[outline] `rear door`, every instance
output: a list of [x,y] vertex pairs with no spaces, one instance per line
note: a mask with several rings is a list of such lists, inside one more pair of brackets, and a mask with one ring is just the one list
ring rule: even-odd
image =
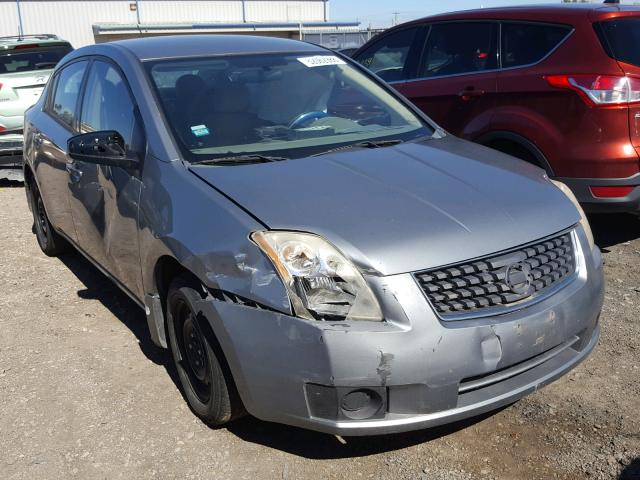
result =
[[68,167],[67,140],[77,133],[76,126],[77,110],[82,82],[89,62],[85,60],[79,60],[65,66],[56,74],[48,97],[44,106],[44,114],[40,116],[38,124],[32,126],[33,145],[35,157],[35,172],[48,216],[55,227],[63,231],[66,235],[75,240],[76,236],[70,210],[68,192]]
[[640,16],[628,16],[596,23],[596,29],[607,54],[616,60],[625,74],[630,78],[630,98],[629,108],[630,138],[633,145],[640,155],[640,32]]
[[469,138],[476,136],[479,129],[489,128],[490,118],[490,110],[495,103],[499,23],[491,21],[457,21],[432,24],[427,35],[418,68],[416,78],[402,85],[399,90],[427,114],[446,129],[454,134]]

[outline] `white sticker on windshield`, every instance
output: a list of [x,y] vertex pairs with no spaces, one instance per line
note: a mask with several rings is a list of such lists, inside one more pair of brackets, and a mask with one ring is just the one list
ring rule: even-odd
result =
[[316,55],[318,56],[313,56],[301,57],[297,59],[307,67],[314,67],[336,65],[343,65],[347,63],[337,56],[323,55]]

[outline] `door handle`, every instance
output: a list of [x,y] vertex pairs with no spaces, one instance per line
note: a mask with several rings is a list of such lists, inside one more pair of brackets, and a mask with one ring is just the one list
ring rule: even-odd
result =
[[70,180],[74,183],[75,183],[79,182],[81,178],[83,173],[82,170],[78,169],[73,162],[68,162],[70,163],[66,163],[66,169],[69,174],[70,178]]
[[462,100],[467,101],[474,97],[478,97],[484,95],[485,91],[480,89],[476,89],[472,87],[467,87],[458,93],[458,95]]

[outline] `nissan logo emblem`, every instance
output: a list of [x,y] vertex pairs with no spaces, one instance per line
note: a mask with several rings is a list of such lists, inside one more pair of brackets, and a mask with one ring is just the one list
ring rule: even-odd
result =
[[535,289],[532,284],[533,280],[530,267],[527,263],[519,262],[518,263],[514,263],[508,266],[505,273],[505,282],[512,292],[520,295],[527,296],[531,295]]

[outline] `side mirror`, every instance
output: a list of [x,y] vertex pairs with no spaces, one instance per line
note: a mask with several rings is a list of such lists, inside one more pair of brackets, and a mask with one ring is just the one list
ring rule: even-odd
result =
[[127,151],[123,137],[116,131],[100,131],[77,135],[69,139],[67,144],[68,150],[68,155],[74,160],[91,163],[107,165],[129,169],[137,168],[139,164],[139,159],[136,154]]

